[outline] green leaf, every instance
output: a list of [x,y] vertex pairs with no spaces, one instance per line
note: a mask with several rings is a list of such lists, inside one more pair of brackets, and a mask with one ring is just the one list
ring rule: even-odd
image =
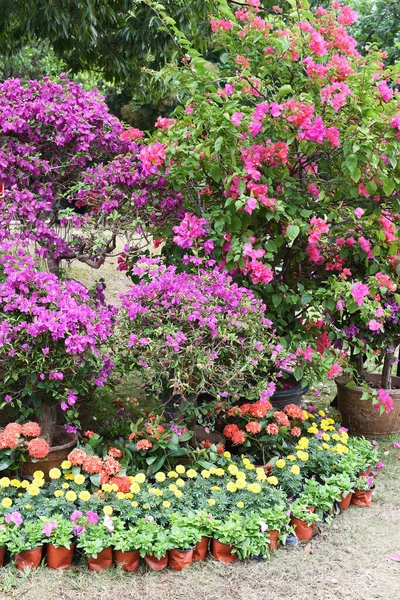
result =
[[356,155],[352,154],[348,155],[345,161],[345,163],[347,167],[352,175],[357,167],[358,160]]
[[272,302],[275,308],[281,303],[282,299],[282,297],[280,295],[274,294],[272,296]]
[[377,186],[374,181],[370,181],[366,184],[366,188],[369,194],[373,195],[376,191],[377,190]]
[[387,195],[388,196],[392,194],[396,186],[394,180],[390,178],[384,178],[383,181],[383,190],[386,196]]
[[293,241],[296,239],[300,232],[300,228],[296,225],[289,225],[287,228],[286,233],[287,237],[291,240]]
[[90,475],[90,480],[93,485],[97,487],[100,487],[100,475],[101,474],[98,473]]
[[296,367],[293,373],[296,380],[299,381],[302,379],[304,373],[302,368],[300,367]]

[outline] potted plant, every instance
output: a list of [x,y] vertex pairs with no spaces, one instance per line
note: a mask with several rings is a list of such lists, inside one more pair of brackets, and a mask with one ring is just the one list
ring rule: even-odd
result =
[[214,533],[214,537],[212,541],[212,556],[221,563],[229,563],[235,561],[237,557],[236,550],[236,545],[244,540],[245,536],[242,517],[237,513],[232,513],[227,518],[216,523]]
[[5,523],[4,522],[0,524],[0,567],[3,566],[4,562],[5,554],[6,550],[7,534],[7,528]]
[[299,540],[310,540],[312,537],[315,523],[318,519],[317,515],[309,509],[307,503],[303,503],[297,500],[290,505],[291,517],[290,518],[295,534]]
[[268,526],[260,517],[259,513],[251,513],[242,518],[242,523],[244,535],[244,538],[235,544],[236,556],[241,560],[249,558],[258,559],[265,559],[269,557],[269,553],[270,539],[268,531]]
[[286,539],[288,529],[290,522],[287,506],[284,504],[276,504],[268,508],[262,508],[259,512],[259,516],[266,525],[267,527],[266,532],[269,538],[269,551],[275,551],[278,549],[279,541],[280,540],[284,543]]
[[341,511],[347,510],[350,505],[354,489],[354,485],[350,476],[345,473],[338,473],[324,478],[326,484],[336,486],[340,491],[340,496],[337,500],[337,504]]
[[173,521],[169,530],[169,541],[171,547],[169,551],[169,565],[173,570],[180,571],[186,567],[191,566],[193,559],[193,550],[195,546],[201,539],[201,535],[197,528],[187,524],[186,525],[182,519]]
[[114,556],[116,565],[121,567],[124,572],[133,572],[137,571],[140,565],[139,540],[138,530],[135,526],[131,525],[127,527],[122,521],[117,521],[115,524],[115,528],[111,538],[111,544],[114,549]]
[[370,474],[372,468],[376,465],[379,460],[379,453],[368,439],[351,436],[348,441],[349,454],[344,457],[337,466],[338,471],[348,474],[353,479],[358,476],[366,476]]
[[113,562],[112,544],[112,533],[114,529],[114,524],[112,518],[107,515],[101,521],[98,514],[93,511],[86,512],[85,522],[83,530],[79,535],[77,542],[77,547],[83,550],[84,554],[87,558],[89,570],[103,572],[111,567]]
[[152,517],[145,517],[137,522],[139,550],[140,556],[144,559],[147,565],[151,570],[158,571],[165,569],[168,565],[168,552],[171,547],[168,532],[161,526],[156,523]]
[[7,524],[6,544],[9,551],[14,558],[18,570],[23,570],[27,568],[37,568],[41,564],[44,537],[42,532],[43,524],[39,519],[35,521],[23,521],[21,514],[17,511],[5,514],[5,520]]
[[62,515],[54,515],[49,519],[45,517],[40,517],[43,524],[42,532],[47,545],[46,553],[47,561],[47,567],[55,569],[65,569],[71,566],[75,548],[73,528],[73,522],[69,519],[64,518]]
[[336,483],[332,484],[325,483],[323,484],[319,483],[316,479],[307,479],[304,483],[304,488],[298,498],[299,503],[306,505],[308,508],[312,507],[320,520],[326,520],[331,518],[331,517],[335,502],[340,498],[340,490]]
[[372,495],[374,487],[373,481],[371,477],[359,477],[356,481],[354,485],[355,488],[351,502],[354,505],[360,507],[370,508],[372,504]]

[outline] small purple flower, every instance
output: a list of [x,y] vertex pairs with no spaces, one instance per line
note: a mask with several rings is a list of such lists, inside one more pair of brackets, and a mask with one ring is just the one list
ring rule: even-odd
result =
[[9,513],[4,516],[6,522],[8,523],[13,522],[16,526],[20,526],[23,522],[22,516],[20,512],[16,511],[15,512]]
[[373,480],[371,476],[368,476],[367,479],[368,484],[371,489],[373,486]]
[[83,515],[84,514],[80,511],[76,510],[75,512],[74,510],[70,517],[70,521],[71,520],[76,523],[78,519],[82,517]]
[[375,446],[379,445],[379,444],[376,440],[372,440],[371,443],[374,447]]
[[384,463],[380,461],[376,464],[376,468],[379,469],[383,468],[384,467]]
[[74,535],[77,537],[78,536],[84,531],[84,527],[82,526],[73,526],[72,530]]
[[12,397],[8,395],[5,396],[5,401],[9,403],[12,402]]
[[88,523],[98,524],[99,516],[96,512],[92,511],[87,511],[86,514],[87,519]]

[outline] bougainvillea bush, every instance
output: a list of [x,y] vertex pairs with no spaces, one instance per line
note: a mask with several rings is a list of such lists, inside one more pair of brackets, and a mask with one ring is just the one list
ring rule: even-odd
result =
[[8,406],[16,418],[33,416],[42,420],[43,430],[51,443],[53,418],[50,414],[51,407],[59,404],[68,422],[67,429],[75,432],[77,423],[77,401],[86,397],[90,390],[97,386],[102,386],[107,379],[113,366],[107,341],[113,330],[116,309],[105,305],[101,286],[92,293],[81,284],[72,280],[62,282],[54,275],[38,270],[32,258],[7,253],[3,244],[4,253],[0,260],[0,302],[1,308],[0,331],[0,367],[1,371],[0,390],[2,406]]
[[[272,322],[266,316],[266,306],[250,290],[235,283],[225,271],[215,268],[215,261],[207,261],[198,267],[198,272],[179,272],[175,266],[166,267],[160,258],[142,258],[132,267],[132,275],[137,281],[127,293],[121,296],[120,328],[116,334],[118,349],[130,372],[137,372],[151,396],[157,398],[164,397],[166,389],[170,395],[181,396],[183,410],[188,410],[195,405],[200,393],[207,393],[213,398],[213,402],[227,398],[234,402],[242,397],[250,400],[259,399],[262,393],[264,402],[274,393],[278,382],[290,371],[298,378],[311,382],[318,379],[332,360],[332,353],[320,355],[305,343],[300,343],[295,352],[280,341]],[[209,404],[197,407],[198,416],[210,412]]]
[[[313,291],[324,285],[330,277],[344,277],[355,253],[367,262],[372,274],[380,270],[380,249],[373,246],[371,226],[378,227],[377,237],[385,243],[387,230],[391,229],[390,251],[393,273],[399,273],[398,235],[393,223],[399,210],[400,181],[398,156],[400,145],[400,110],[395,69],[386,71],[383,64],[384,53],[375,51],[362,58],[348,28],[358,18],[354,11],[336,1],[327,9],[320,7],[312,15],[306,1],[290,0],[288,11],[263,12],[256,0],[240,6],[219,2],[220,11],[210,18],[220,62],[213,67],[190,48],[190,44],[171,26],[186,55],[179,66],[170,65],[160,73],[178,93],[184,106],[177,108],[174,116],[155,137],[165,145],[170,179],[177,188],[185,189],[184,202],[186,211],[206,220],[213,257],[238,279],[244,280],[264,298],[269,316],[281,335],[293,330],[312,331],[311,321],[319,321],[313,302]],[[166,246],[168,260],[182,256],[182,245],[171,230]],[[339,244],[342,233],[332,227],[340,223],[354,229],[351,243]],[[325,252],[320,252],[319,241],[324,234],[327,241]],[[356,273],[354,282],[363,283],[363,273]]]
[[168,215],[179,203],[179,195],[168,192],[165,179],[156,175],[165,157],[163,148],[149,146],[143,149],[135,142],[144,134],[131,130],[125,131],[118,119],[110,114],[102,96],[96,90],[86,91],[61,75],[59,80],[30,81],[24,84],[16,78],[0,84],[0,180],[4,187],[4,198],[0,204],[1,237],[7,236],[11,227],[14,234],[35,243],[42,256],[46,257],[53,272],[57,273],[61,259],[77,259],[97,269],[104,261],[105,257],[115,250],[118,235],[124,235],[128,243],[142,233],[144,225],[156,219],[159,224],[164,208]]

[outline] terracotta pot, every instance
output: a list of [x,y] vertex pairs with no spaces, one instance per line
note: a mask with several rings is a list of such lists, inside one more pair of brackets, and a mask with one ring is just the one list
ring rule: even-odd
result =
[[65,569],[71,566],[72,561],[75,548],[75,544],[71,544],[69,548],[64,546],[56,547],[52,544],[48,542],[47,549],[47,567],[55,569]]
[[193,551],[193,562],[200,561],[204,560],[207,554],[210,539],[209,537],[205,537],[203,536],[199,542],[196,545]]
[[303,399],[303,395],[308,391],[308,386],[304,387],[302,386],[301,382],[297,382],[293,377],[293,387],[289,389],[275,392],[270,398],[270,401],[273,407],[276,408],[283,409],[286,405],[290,404],[294,404],[298,406],[302,404]]
[[184,551],[177,549],[171,549],[169,552],[169,567],[176,571],[180,571],[187,567],[191,567],[193,560],[193,549],[188,550]]
[[279,530],[272,530],[268,532],[269,538],[269,550],[271,551],[275,551],[278,549],[279,539]]
[[[364,390],[360,387],[348,388],[345,384],[349,381],[344,377],[339,377],[336,381],[338,392],[338,408],[342,417],[342,424],[353,434],[370,438],[374,438],[385,437],[393,434],[400,433],[400,377],[392,377],[392,382],[394,389],[386,390],[392,398],[394,405],[392,410],[388,413],[384,412],[381,416],[379,412],[373,405],[371,401],[367,400],[360,400]],[[375,374],[371,374],[367,376],[367,381],[380,387],[381,375]]]
[[98,553],[96,557],[87,557],[89,570],[98,572],[102,572],[108,569],[112,566],[113,562],[112,548],[110,547],[105,549]]
[[42,558],[42,552],[43,546],[33,549],[24,551],[14,556],[15,563],[17,569],[22,571],[27,568],[36,568],[40,565]]
[[155,556],[146,554],[144,558],[145,562],[150,569],[154,571],[160,571],[164,569],[168,566],[168,552],[167,554],[159,559],[158,560]]
[[78,438],[77,434],[69,434],[60,426],[56,426],[58,430],[62,430],[63,433],[70,438],[69,442],[59,446],[55,446],[50,448],[48,456],[44,459],[40,459],[35,462],[28,461],[23,463],[21,471],[23,477],[32,477],[34,472],[38,470],[43,471],[45,479],[49,481],[49,471],[53,468],[59,468],[61,463],[66,460],[68,455],[76,445]]
[[353,493],[349,491],[345,497],[342,492],[341,496],[341,500],[337,503],[341,511],[347,510],[349,507],[352,499]]
[[370,475],[371,473],[371,466],[368,466],[368,468],[362,472],[360,474],[359,472],[359,477],[366,477]]
[[222,444],[224,447],[226,443],[226,438],[220,433],[216,431],[209,431],[207,432],[205,428],[199,425],[193,426],[194,438],[196,445],[201,446],[202,441],[209,441],[213,444],[217,445]]
[[217,560],[222,563],[230,563],[236,560],[238,555],[232,554],[232,550],[235,546],[222,543],[215,539],[213,539],[212,544],[212,556]]
[[126,572],[133,572],[137,571],[140,565],[140,555],[138,550],[130,551],[123,552],[115,549],[114,554],[116,564],[122,566],[122,570]]
[[372,490],[355,490],[352,497],[351,502],[352,504],[357,506],[360,507],[370,508],[372,504]]
[[313,513],[315,512],[315,507],[311,506],[307,506],[309,507],[306,507],[308,511],[309,511]]
[[315,524],[309,525],[304,521],[292,516],[291,519],[291,523],[294,529],[296,537],[300,540],[311,540]]
[[0,567],[2,567],[4,563],[5,554],[6,550],[6,548],[4,545],[1,549],[0,547]]

